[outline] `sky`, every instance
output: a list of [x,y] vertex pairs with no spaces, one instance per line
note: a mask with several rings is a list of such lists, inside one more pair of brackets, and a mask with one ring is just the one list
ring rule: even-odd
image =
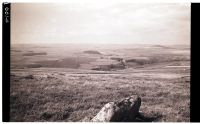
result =
[[24,43],[33,43],[37,44],[46,43],[85,43],[124,44],[190,44],[190,4],[168,3],[107,3],[104,2],[100,3],[12,3],[11,8],[11,44]]

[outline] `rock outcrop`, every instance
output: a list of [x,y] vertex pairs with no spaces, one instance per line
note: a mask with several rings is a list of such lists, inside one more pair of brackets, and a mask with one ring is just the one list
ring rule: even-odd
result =
[[141,98],[136,95],[129,97],[119,102],[110,102],[105,105],[99,112],[91,121],[96,122],[121,122],[134,121],[136,115],[139,113],[139,109],[141,104]]

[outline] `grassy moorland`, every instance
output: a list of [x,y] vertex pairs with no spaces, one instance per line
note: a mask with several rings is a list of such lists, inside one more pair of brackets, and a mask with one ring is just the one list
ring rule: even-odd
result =
[[[140,112],[143,116],[142,121],[154,121],[177,122],[188,122],[190,119],[190,48],[187,46],[176,45],[172,46],[150,45],[80,45],[82,46],[76,45],[69,44],[65,45],[13,45],[11,51],[11,82],[10,105],[10,117],[11,121],[82,121],[86,118],[93,118],[101,108],[108,102],[117,101],[134,94],[138,94],[142,100],[142,104],[140,108]],[[125,63],[124,63],[120,60],[125,60]]]

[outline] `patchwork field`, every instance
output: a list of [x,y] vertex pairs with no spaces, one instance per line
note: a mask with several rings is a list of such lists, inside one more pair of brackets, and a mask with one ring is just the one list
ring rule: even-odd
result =
[[182,45],[171,45],[167,46],[157,45],[117,45],[67,44],[41,45],[16,44],[11,46],[11,70],[10,117],[11,121],[83,121],[87,118],[92,119],[106,103],[119,100],[132,95],[136,94],[140,96],[142,101],[140,112],[143,117],[136,121],[141,121],[190,122],[190,47]]

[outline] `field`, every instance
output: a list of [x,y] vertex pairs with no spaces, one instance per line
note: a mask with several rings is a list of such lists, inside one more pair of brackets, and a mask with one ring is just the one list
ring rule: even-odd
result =
[[55,44],[51,45],[21,44],[15,44],[11,46],[11,63],[10,106],[10,121],[67,121],[69,122],[84,121],[95,116],[98,112],[106,103],[123,99],[134,94],[138,94],[142,98],[142,103],[140,108],[140,112],[142,116],[138,121],[173,122],[190,122],[190,47],[182,45],[135,45],[131,44],[127,45],[109,45],[103,44],[99,45],[89,44]]

